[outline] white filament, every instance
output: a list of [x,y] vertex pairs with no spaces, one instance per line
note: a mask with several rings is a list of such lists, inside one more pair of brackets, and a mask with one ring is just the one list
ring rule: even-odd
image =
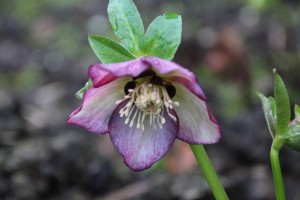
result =
[[119,110],[120,117],[126,117],[124,124],[128,124],[129,122],[129,127],[133,127],[135,125],[137,129],[141,129],[144,131],[145,127],[144,125],[146,116],[149,116],[149,125],[155,129],[159,128],[162,129],[164,124],[166,123],[166,119],[163,115],[165,110],[170,118],[175,121],[178,119],[169,111],[175,106],[179,106],[179,102],[175,101],[172,101],[165,87],[161,85],[149,83],[149,81],[145,80],[137,83],[135,89],[128,89],[128,94],[121,100],[116,101],[116,104],[119,104],[128,98],[129,100],[126,105]]

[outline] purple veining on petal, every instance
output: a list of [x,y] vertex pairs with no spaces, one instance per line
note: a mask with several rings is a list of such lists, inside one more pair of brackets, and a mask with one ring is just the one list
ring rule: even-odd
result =
[[108,83],[116,79],[117,77],[107,71],[103,70],[100,66],[102,65],[100,64],[94,64],[89,67],[89,72],[88,70],[89,76],[93,82],[93,87],[95,87],[96,88]]
[[123,98],[124,96],[123,88],[126,82],[130,80],[129,78],[121,78],[116,80],[97,88],[92,87],[84,93],[83,100],[81,106],[72,113],[66,123],[77,125],[91,132],[104,134],[107,133],[108,127],[108,122],[111,115],[116,106],[115,102],[118,100]]
[[179,132],[177,138],[186,142],[190,144],[208,144],[217,143],[221,136],[221,130],[219,125],[216,121],[212,114],[209,110],[205,101],[199,98],[192,93],[183,86],[179,84],[175,84],[176,90],[176,96],[174,97],[174,101],[178,101],[181,105],[178,107],[174,107],[180,121],[180,127]]
[[[147,116],[144,123],[145,127],[145,130],[137,129],[135,123],[132,128],[124,124],[125,118],[121,118],[119,115],[119,110],[127,104],[127,100],[118,106],[114,111],[109,122],[109,134],[114,145],[119,152],[123,155],[125,164],[130,168],[136,171],[140,171],[148,168],[152,166],[155,162],[163,157],[170,149],[173,144],[177,134],[179,126],[178,117],[176,122],[170,118],[165,112],[164,117],[166,118],[166,122],[163,126],[163,129],[158,128],[156,131],[152,126],[149,125],[149,119]],[[176,113],[172,110],[172,114],[177,117]]]

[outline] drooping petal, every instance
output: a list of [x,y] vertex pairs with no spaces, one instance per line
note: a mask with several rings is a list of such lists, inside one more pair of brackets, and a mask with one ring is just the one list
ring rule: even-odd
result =
[[67,123],[77,125],[91,132],[105,134],[108,130],[108,122],[113,111],[117,106],[115,103],[118,100],[123,99],[124,95],[124,86],[131,78],[121,78],[113,81],[100,87],[96,88],[92,87],[87,91],[85,92],[81,106],[74,111],[70,116]]
[[157,72],[159,76],[163,76],[168,77],[169,80],[181,83],[193,93],[204,100],[206,100],[206,96],[198,84],[195,76],[192,72],[171,61],[165,60],[155,57],[141,57],[134,60],[129,61],[120,63],[106,64],[101,64],[97,65],[97,68],[101,68],[104,71],[109,72],[112,76],[119,77],[129,76],[133,77],[137,77],[142,73],[147,70],[151,70],[152,69]]
[[[119,116],[119,110],[128,102],[122,102],[116,109],[113,113],[109,122],[109,134],[113,143],[118,151],[123,155],[125,164],[130,168],[136,171],[144,170],[150,167],[158,160],[164,156],[170,149],[176,137],[178,131],[179,125],[178,120],[176,121],[172,120],[165,112],[164,116],[166,121],[162,129],[158,128],[154,130],[154,127],[149,125],[149,117],[146,117],[144,122],[145,128],[143,132],[141,129],[136,128],[136,124],[134,124],[132,128],[124,124],[125,119]],[[173,115],[177,117],[175,112],[172,112]]]
[[151,66],[160,74],[168,76],[170,81],[174,82],[172,81],[178,82],[182,84],[193,93],[204,100],[206,100],[206,97],[204,93],[198,84],[195,76],[192,72],[185,68],[171,61],[165,60],[155,57],[142,57],[143,61],[147,63]]
[[136,77],[137,76],[146,70],[150,68],[149,64],[143,62],[141,58],[137,58],[137,59],[129,61],[119,63],[107,64],[99,64],[99,68],[100,67],[104,70],[109,72],[115,76],[120,77],[128,76],[132,77]]
[[178,84],[175,84],[176,90],[176,94],[173,100],[178,102],[181,104],[177,107],[174,108],[178,116],[180,124],[179,132],[177,138],[186,142],[190,144],[209,144],[218,142],[221,136],[221,130],[218,124],[212,114],[209,110],[205,101],[199,98],[192,93],[182,85]]
[[118,78],[109,72],[101,68],[101,64],[94,64],[89,67],[89,72],[88,70],[89,76],[93,82],[93,87],[99,87],[112,81]]

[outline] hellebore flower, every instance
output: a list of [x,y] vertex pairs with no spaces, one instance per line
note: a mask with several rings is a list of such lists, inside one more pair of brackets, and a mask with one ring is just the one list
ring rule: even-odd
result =
[[221,130],[219,126],[206,104],[206,97],[199,86],[193,73],[173,62],[154,57],[141,57],[134,60],[119,63],[109,64],[98,64],[92,65],[89,69],[89,75],[93,82],[93,86],[84,93],[82,105],[72,113],[67,121],[68,123],[77,125],[91,132],[104,134],[109,133],[112,142],[118,151],[123,155],[125,164],[133,170],[138,171],[148,168],[165,155],[170,149],[176,138],[191,144],[209,144],[218,142],[221,136]]

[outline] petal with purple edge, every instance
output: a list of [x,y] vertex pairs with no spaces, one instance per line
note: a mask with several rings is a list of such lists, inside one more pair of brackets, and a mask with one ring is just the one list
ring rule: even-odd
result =
[[174,108],[178,116],[180,124],[179,132],[177,138],[186,142],[190,144],[206,144],[217,143],[221,136],[221,130],[218,124],[213,116],[209,110],[205,101],[201,99],[196,96],[183,86],[179,84],[173,84],[176,88],[176,94],[173,100],[178,102],[181,104],[177,107]]
[[89,76],[93,82],[93,87],[99,87],[112,81],[118,78],[109,72],[105,70],[104,71],[101,67],[100,68],[101,64],[94,64],[89,67],[89,72],[88,70]]
[[118,100],[123,99],[124,95],[124,86],[127,82],[131,80],[130,78],[120,78],[100,87],[96,88],[92,87],[87,91],[85,92],[81,106],[74,111],[70,116],[67,123],[77,125],[91,132],[105,134],[108,130],[108,122],[113,111],[117,107],[115,103]]
[[[136,124],[134,124],[132,128],[124,124],[125,118],[121,118],[119,115],[119,110],[124,107],[127,102],[122,102],[116,109],[113,113],[109,122],[109,134],[112,141],[118,151],[123,155],[125,164],[130,168],[136,171],[140,171],[148,168],[152,166],[155,162],[163,157],[170,149],[173,144],[177,134],[179,126],[178,119],[175,121],[172,119],[165,113],[164,114],[166,121],[162,129],[158,128],[154,130],[154,127],[149,125],[149,117],[146,117],[144,122],[145,128],[143,132],[141,129],[136,128]],[[175,112],[172,111],[172,114],[177,117]]]
[[[187,88],[193,93],[204,100],[206,100],[206,96],[198,84],[195,76],[192,72],[188,70],[173,62],[154,57],[141,57],[134,60],[129,61],[120,63],[106,64],[98,64],[97,67],[98,68],[105,72],[109,72],[110,76],[121,77],[127,76],[136,77],[140,75],[143,72],[152,68],[160,75],[166,76],[171,81],[178,82],[182,84]],[[90,73],[91,78],[93,73]],[[94,70],[94,68],[90,68]]]
[[206,99],[206,97],[204,93],[198,84],[195,76],[192,72],[187,69],[182,67],[174,62],[162,59],[155,57],[142,57],[143,61],[147,63],[155,69],[159,74],[165,75],[170,78],[168,79],[172,82],[178,82],[182,84],[193,93],[204,100]]
[[128,76],[135,77],[139,75],[146,70],[150,68],[150,65],[144,62],[143,62],[141,58],[137,58],[137,59],[129,61],[119,63],[107,64],[100,64],[99,67],[100,67],[104,70],[109,72],[115,76],[120,77]]

